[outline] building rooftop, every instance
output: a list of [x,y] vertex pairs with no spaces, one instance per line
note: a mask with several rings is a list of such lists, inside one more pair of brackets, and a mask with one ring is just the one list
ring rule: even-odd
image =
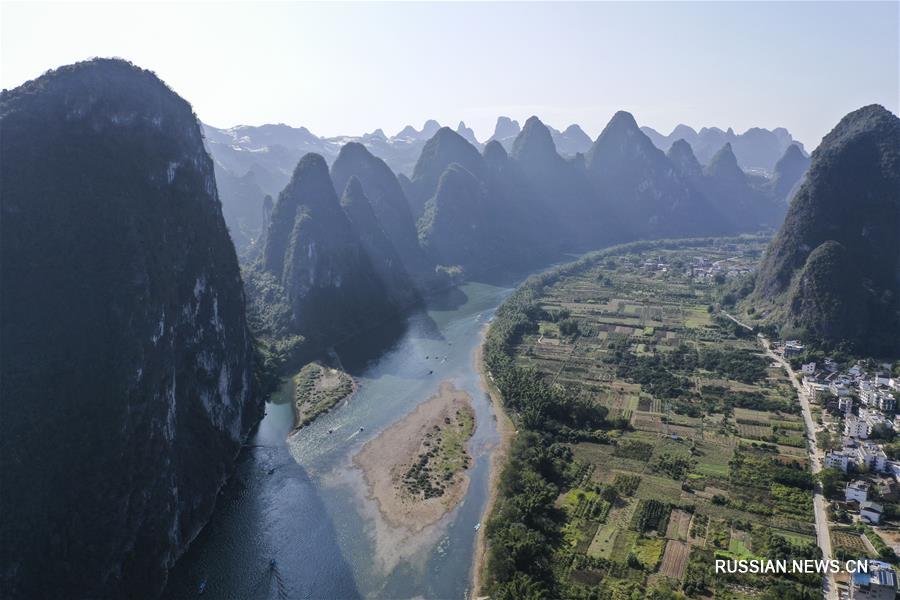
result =
[[880,561],[868,560],[868,572],[858,572],[853,574],[852,579],[853,584],[857,586],[864,586],[868,587],[877,586],[888,587],[892,589],[896,589],[896,574],[893,568],[890,564]]

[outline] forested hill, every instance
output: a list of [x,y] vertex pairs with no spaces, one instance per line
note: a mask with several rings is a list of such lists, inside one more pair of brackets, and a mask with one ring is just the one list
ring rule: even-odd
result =
[[[577,124],[560,131],[531,117],[523,125],[507,117],[499,117],[493,135],[484,143],[478,141],[471,129],[461,122],[454,130],[429,119],[420,130],[410,125],[391,137],[380,130],[361,136],[319,137],[305,128],[283,125],[241,126],[225,129],[204,126],[207,147],[213,158],[221,194],[224,214],[239,254],[244,255],[258,245],[264,230],[262,202],[266,194],[275,197],[291,178],[295,165],[307,152],[321,155],[329,164],[341,162],[345,147],[354,147],[350,157],[359,159],[362,149],[379,160],[403,181],[418,181],[404,189],[414,215],[418,219],[449,162],[432,153],[437,149],[456,152],[453,159],[481,180],[474,156],[485,152],[491,142],[503,148],[510,157],[521,153],[514,148],[523,133],[530,138],[540,129],[557,159],[544,155],[539,164],[521,157],[528,166],[522,174],[529,184],[551,183],[571,203],[571,196],[584,182],[584,174],[570,173],[563,176],[552,163],[561,161],[577,167],[598,150],[594,147],[599,140],[591,139]],[[783,199],[804,170],[802,148],[784,128],[769,130],[754,128],[740,135],[714,128],[703,128],[700,133],[681,125],[669,136],[662,136],[650,128],[638,128],[636,122],[631,140],[642,145],[648,158],[652,147],[667,152],[679,139],[688,142],[702,165],[708,164],[719,151],[729,143],[739,168],[754,173],[749,183],[770,196]],[[665,235],[687,229],[678,214],[681,210],[698,222],[696,233],[709,233],[712,214],[698,214],[692,209],[695,193],[678,189],[678,183],[657,187],[669,166],[662,160],[651,167],[650,163],[632,165],[642,173],[628,186],[645,185],[649,194],[660,194],[655,200],[667,206],[658,210],[656,224],[641,225],[628,234],[633,237],[648,229],[647,235]],[[601,206],[596,209],[613,232],[628,224],[608,225],[612,207],[603,206],[603,197],[622,193],[617,180],[607,178],[599,191],[579,195]],[[555,169],[553,181],[535,182],[528,171],[532,165],[545,172]],[[338,168],[335,172],[337,192],[341,193],[347,179]],[[582,227],[595,229],[603,225],[582,222]],[[366,178],[357,175],[368,195]],[[786,156],[792,160],[779,167],[777,163]],[[372,197],[373,207],[379,213],[378,198]],[[527,126],[534,119],[541,127]],[[621,121],[621,114],[610,123]],[[743,226],[743,215],[736,218]]]
[[0,471],[4,476],[0,488],[0,595],[9,598],[136,598],[157,596],[166,582],[166,573],[208,519],[243,439],[261,414],[262,400],[255,390],[252,353],[239,268],[218,200],[212,162],[204,149],[201,131],[190,105],[151,73],[123,61],[99,59],[59,68],[0,96],[0,267],[2,361],[0,365]]
[[554,130],[533,116],[523,124],[499,122],[497,137],[480,149],[452,128],[439,128],[425,141],[410,178],[395,175],[387,164],[360,142],[343,145],[329,172],[323,155],[308,153],[299,162],[273,207],[259,210],[267,229],[245,257],[245,277],[251,302],[251,322],[272,365],[293,364],[301,356],[395,316],[424,295],[460,280],[497,281],[549,264],[564,255],[635,240],[739,233],[774,229],[779,225],[787,204],[773,190],[783,190],[804,174],[798,168],[785,169],[778,185],[742,171],[730,145],[726,144],[705,169],[699,164],[686,141],[676,143],[667,157],[640,129],[631,113],[618,112],[587,152],[566,159],[556,147]]
[[768,311],[767,321],[781,327],[782,334],[837,345],[845,342],[870,354],[900,353],[900,118],[880,106],[870,105],[846,115],[826,137],[814,153],[806,179],[795,194],[784,222],[768,249],[757,278],[751,301]]

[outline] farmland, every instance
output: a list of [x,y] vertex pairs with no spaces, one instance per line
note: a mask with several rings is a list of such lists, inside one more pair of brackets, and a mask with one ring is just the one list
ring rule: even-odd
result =
[[[812,497],[813,481],[806,464],[802,421],[787,377],[761,354],[756,340],[717,314],[718,284],[693,277],[693,266],[729,261],[737,265],[754,263],[762,246],[756,239],[698,241],[696,245],[656,243],[635,244],[595,255],[526,283],[501,310],[489,336],[487,360],[513,418],[542,444],[553,459],[553,471],[540,472],[548,457],[533,467],[557,492],[556,509],[536,526],[544,539],[555,539],[553,523],[566,534],[549,557],[549,569],[524,575],[548,594],[568,597],[631,598],[655,591],[680,590],[690,597],[754,597],[777,587],[803,593],[814,591],[819,582],[800,579],[775,580],[761,576],[734,581],[711,573],[714,558],[770,557],[785,552],[794,557],[819,555],[814,536]],[[489,527],[494,541],[510,516],[503,511],[517,500],[508,496]],[[508,576],[502,569],[523,570],[495,559],[488,569],[496,581]],[[584,510],[575,507],[600,503],[603,508]]]

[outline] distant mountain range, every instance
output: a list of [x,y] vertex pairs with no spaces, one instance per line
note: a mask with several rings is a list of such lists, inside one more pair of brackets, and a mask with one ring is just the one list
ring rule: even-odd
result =
[[[782,189],[792,189],[804,174],[789,148],[776,180],[748,174],[741,169],[729,142],[703,168],[687,142],[679,139],[666,155],[643,133],[632,115],[620,110],[585,152],[563,157],[557,149],[554,131],[534,116],[521,127],[512,120],[500,119],[496,137],[481,148],[469,142],[465,126],[452,129],[429,122],[421,132],[407,127],[401,137],[412,143],[433,132],[423,143],[410,177],[396,173],[362,141],[344,143],[329,170],[324,156],[312,152],[303,155],[273,205],[260,204],[258,219],[265,229],[244,253],[244,274],[251,306],[251,325],[262,341],[261,348],[276,364],[290,364],[293,357],[309,355],[335,339],[353,335],[369,324],[388,320],[429,293],[459,278],[488,282],[527,271],[568,253],[581,252],[629,240],[728,234],[778,228],[788,207]],[[567,140],[578,139],[580,130],[570,127]],[[308,141],[306,134],[281,132]]]
[[752,128],[741,134],[737,134],[730,128],[723,130],[716,127],[701,128],[699,132],[686,125],[678,124],[668,136],[664,135],[649,127],[640,128],[657,147],[667,152],[675,141],[684,140],[690,144],[698,160],[704,164],[709,163],[717,152],[726,144],[730,144],[739,165],[745,171],[763,172],[769,174],[773,172],[777,162],[791,145],[797,146],[801,153],[806,156],[802,143],[794,140],[788,130],[780,127],[773,130],[761,128]]
[[[204,124],[207,147],[214,160],[224,214],[239,252],[243,252],[262,232],[262,200],[267,195],[275,197],[288,182],[298,161],[307,153],[318,153],[329,165],[336,159],[342,147],[350,143],[360,144],[381,160],[404,181],[416,177],[415,170],[426,144],[442,128],[437,121],[428,120],[420,130],[408,125],[391,138],[380,129],[362,136],[319,137],[302,127],[296,128],[285,125],[239,126],[222,130]],[[771,131],[755,128],[740,135],[714,128],[703,128],[699,133],[681,124],[668,137],[646,127],[640,129],[656,147],[667,153],[675,141],[683,139],[691,145],[695,157],[702,164],[708,164],[722,147],[729,143],[739,168],[757,175],[775,173],[778,162],[791,146],[800,152],[788,180],[795,181],[797,165],[808,159],[800,144],[783,127]],[[577,125],[573,124],[562,131],[546,126],[556,154],[565,159],[578,160],[590,152],[594,141]],[[502,116],[497,119],[494,132],[487,142],[497,141],[509,154],[522,129],[518,121]],[[484,146],[464,122],[459,122],[454,132],[475,150],[482,151]],[[786,179],[783,174],[781,184],[769,183],[775,196],[785,197],[791,189],[784,189]],[[411,199],[421,204],[414,212],[421,213],[425,201],[414,192]]]

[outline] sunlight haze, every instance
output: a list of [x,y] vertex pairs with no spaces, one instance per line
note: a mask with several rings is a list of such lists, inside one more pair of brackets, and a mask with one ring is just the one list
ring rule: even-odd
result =
[[[786,127],[810,148],[842,114],[867,103],[881,103],[896,113],[898,100],[898,3],[743,3],[325,4],[273,3],[51,4],[4,2],[2,25],[2,87],[11,88],[54,67],[94,56],[120,56],[156,72],[192,104],[202,120],[217,126],[278,122],[307,127],[318,135],[359,134],[381,128],[390,136],[410,122],[418,128],[430,117],[453,127],[462,119],[483,139],[489,137],[498,114],[523,120],[533,113],[560,129],[576,121],[594,138],[617,109],[631,110],[640,123],[667,133],[676,125],[734,127],[739,133],[749,127]],[[70,27],[76,17],[84,26]]]

